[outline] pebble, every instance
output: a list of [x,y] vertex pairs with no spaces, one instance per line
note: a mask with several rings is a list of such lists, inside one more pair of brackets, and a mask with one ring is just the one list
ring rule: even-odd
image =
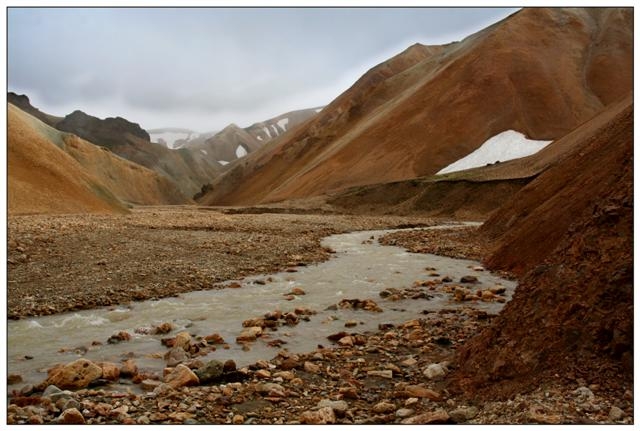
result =
[[376,413],[389,413],[395,411],[396,409],[395,405],[391,403],[382,401],[373,406],[372,410]]
[[317,374],[320,372],[321,368],[320,366],[311,362],[307,361],[305,361],[303,366],[305,371],[312,374]]
[[64,411],[58,418],[57,422],[61,424],[85,424],[86,422],[83,416],[79,410],[75,408],[71,408]]
[[442,377],[446,374],[446,370],[445,369],[442,365],[437,363],[432,363],[434,364],[430,364],[423,372],[423,375],[428,378],[431,379]]
[[450,418],[447,412],[441,409],[434,412],[423,413],[419,415],[410,417],[400,422],[403,424],[408,424],[412,425],[423,424],[443,424],[449,422]]
[[343,400],[335,400],[323,399],[315,406],[319,409],[326,407],[330,407],[338,417],[344,416],[347,411],[349,407],[348,403]]
[[612,406],[608,414],[609,419],[614,422],[620,421],[624,416],[624,411],[618,407],[616,406]]
[[401,408],[396,411],[396,416],[400,418],[406,418],[411,416],[414,415],[415,411],[415,410],[407,408]]
[[334,424],[336,421],[336,417],[332,408],[330,407],[323,407],[316,411],[306,411],[302,413],[299,419],[302,424],[316,425],[321,424]]
[[449,412],[449,415],[455,423],[462,423],[475,418],[478,413],[478,409],[475,407],[460,407],[456,409]]
[[232,423],[238,425],[243,424],[245,420],[244,416],[238,414],[233,416]]

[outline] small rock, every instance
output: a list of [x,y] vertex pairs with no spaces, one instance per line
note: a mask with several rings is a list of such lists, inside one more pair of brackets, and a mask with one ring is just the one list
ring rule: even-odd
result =
[[149,425],[151,421],[150,420],[148,416],[144,415],[142,416],[141,416],[136,419],[136,423],[140,425]]
[[257,337],[261,336],[263,331],[261,327],[257,326],[251,326],[253,327],[248,327],[244,329],[238,337],[236,337],[236,342],[239,344],[255,341]]
[[358,322],[355,320],[350,320],[346,321],[344,326],[347,327],[354,327],[358,325]]
[[302,288],[298,287],[294,287],[291,291],[290,294],[295,295],[305,295],[306,293]]
[[120,376],[120,369],[116,364],[109,362],[100,362],[96,363],[102,370],[102,378],[111,381],[117,381]]
[[372,370],[367,372],[367,375],[370,376],[380,377],[390,379],[394,378],[393,377],[393,371],[391,370]]
[[416,404],[419,402],[419,399],[414,397],[410,397],[412,398],[408,398],[405,402],[404,405],[408,407]]
[[318,365],[308,361],[306,361],[303,366],[305,371],[311,374],[317,374],[321,371],[321,367]]
[[347,402],[343,400],[339,400],[335,401],[334,400],[324,399],[319,402],[316,406],[319,409],[326,407],[332,408],[337,417],[343,417],[346,413],[349,407]]
[[85,420],[83,416],[79,410],[75,408],[65,410],[58,418],[57,421],[60,424],[86,424]]
[[134,360],[132,359],[127,359],[123,364],[120,369],[120,375],[123,377],[133,377],[137,375],[138,373],[138,368]]
[[165,383],[166,383],[171,387],[175,389],[180,387],[198,385],[200,382],[196,374],[192,372],[189,368],[179,363],[175,368],[165,379]]
[[189,356],[185,350],[181,347],[173,347],[164,355],[164,359],[165,359],[168,367],[173,367],[186,361],[189,359]]
[[571,393],[576,396],[576,401],[580,403],[582,403],[588,401],[592,401],[596,398],[592,391],[588,388],[584,386],[580,387],[579,387]]
[[450,418],[446,411],[441,409],[434,412],[425,413],[405,419],[400,423],[413,425],[420,424],[443,424],[449,422]]
[[324,407],[316,411],[306,411],[302,413],[299,420],[303,424],[317,425],[318,424],[334,424],[336,420],[336,417],[332,408],[330,407]]
[[342,346],[352,346],[354,345],[354,341],[352,336],[348,335],[338,340],[338,344]]
[[181,332],[176,335],[174,343],[174,347],[181,348],[186,351],[188,352],[191,341],[191,335],[187,332]]
[[21,375],[17,374],[9,374],[7,380],[8,385],[12,385],[21,383],[23,380]]
[[394,404],[387,402],[380,402],[376,404],[375,404],[372,409],[375,413],[389,413],[395,411],[396,409]]
[[503,294],[506,290],[505,286],[497,285],[492,287],[488,290],[492,293],[498,295]]
[[198,368],[195,373],[199,380],[201,384],[211,383],[215,381],[221,377],[224,371],[224,364],[217,360],[212,360],[206,363],[203,367]]
[[456,409],[449,412],[449,415],[455,423],[463,423],[474,418],[477,414],[479,410],[475,407],[461,407]]
[[275,383],[260,383],[255,386],[256,393],[257,392],[260,394],[269,396],[286,397],[286,392],[284,387],[279,384]]
[[359,395],[357,389],[353,387],[341,387],[340,389],[339,387],[339,392],[342,396],[343,398],[350,399],[359,399]]
[[410,367],[411,366],[416,365],[418,361],[412,357],[405,360],[406,361],[401,362],[401,365]]
[[440,401],[442,397],[439,393],[430,389],[424,387],[420,385],[407,385],[404,389],[403,394],[408,397],[425,398],[429,399],[433,401]]
[[472,270],[476,271],[481,272],[485,270],[484,267],[480,266],[474,266],[473,265]]
[[267,379],[271,377],[271,373],[268,370],[262,369],[258,370],[257,370],[254,375],[258,378],[261,379]]
[[244,416],[237,414],[233,416],[232,423],[238,425],[243,424],[245,420]]
[[151,379],[146,379],[142,381],[141,380],[140,386],[143,390],[148,391],[152,391],[161,384],[162,384],[162,382],[157,380]]
[[152,334],[166,334],[170,332],[174,329],[172,324],[168,322],[164,322],[164,323],[154,327],[152,332],[154,333]]
[[31,415],[28,420],[28,423],[32,425],[39,425],[44,423],[42,416],[35,414],[33,415]]
[[107,341],[110,344],[115,344],[119,343],[123,341],[129,341],[131,340],[131,336],[128,332],[124,331],[121,331],[109,337]]
[[442,377],[446,374],[446,370],[445,369],[442,365],[437,363],[432,363],[434,364],[430,364],[423,372],[423,375],[427,377],[429,379],[433,379],[437,378]]
[[460,282],[463,283],[473,284],[478,283],[478,278],[475,276],[468,275],[461,277]]
[[204,337],[205,341],[210,344],[216,344],[216,345],[225,343],[225,341],[221,335],[217,333],[213,333],[215,334],[211,334]]
[[226,360],[223,365],[223,372],[231,372],[236,371],[237,367],[237,366],[234,360],[228,359],[230,360]]
[[400,408],[402,409],[398,409],[395,414],[399,418],[406,418],[412,416],[415,412],[415,410],[407,408]]
[[616,406],[612,406],[609,412],[608,416],[611,421],[616,422],[620,420],[624,417],[624,411]]
[[42,396],[46,397],[50,397],[53,394],[58,393],[63,391],[55,385],[50,385],[46,387],[46,388],[43,392]]

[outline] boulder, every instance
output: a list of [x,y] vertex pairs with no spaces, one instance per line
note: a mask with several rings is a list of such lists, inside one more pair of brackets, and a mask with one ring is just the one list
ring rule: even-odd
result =
[[195,370],[195,374],[198,378],[201,384],[209,383],[213,382],[217,380],[223,375],[225,363],[224,365],[221,361],[216,360],[212,360],[208,362],[202,367]]
[[50,371],[46,380],[46,385],[54,385],[62,389],[79,389],[87,387],[93,381],[102,377],[102,368],[90,361],[82,358],[60,367],[55,367]]
[[180,388],[186,386],[191,386],[198,385],[200,382],[198,376],[185,365],[179,364],[174,369],[170,374],[166,376],[165,383],[171,387],[175,389]]
[[86,424],[85,420],[83,416],[79,410],[75,408],[71,408],[64,411],[58,418],[57,422],[60,424]]

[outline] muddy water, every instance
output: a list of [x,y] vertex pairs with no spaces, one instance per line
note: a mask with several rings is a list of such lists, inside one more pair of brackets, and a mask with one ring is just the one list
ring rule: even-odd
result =
[[[282,347],[294,352],[312,351],[319,345],[329,345],[326,335],[344,330],[359,333],[376,330],[379,323],[400,323],[420,316],[421,311],[460,307],[447,294],[431,291],[432,299],[409,299],[391,302],[378,296],[383,289],[409,287],[417,280],[434,279],[425,268],[432,267],[442,276],[449,275],[455,282],[465,275],[475,275],[481,282],[473,288],[486,288],[499,284],[507,288],[507,300],[511,297],[516,285],[511,281],[471,269],[477,262],[430,255],[409,253],[400,248],[378,245],[377,238],[391,231],[366,231],[330,236],[322,244],[336,251],[333,259],[318,265],[297,268],[297,272],[287,272],[243,279],[241,288],[193,292],[172,298],[132,303],[118,307],[104,308],[8,322],[8,372],[21,374],[26,383],[38,383],[46,377],[46,369],[57,363],[66,363],[83,356],[91,360],[117,362],[126,357],[133,357],[141,369],[160,371],[165,366],[161,356],[167,350],[160,342],[160,338],[170,336],[182,330],[201,337],[217,332],[231,345],[228,350],[220,348],[201,359],[234,359],[239,366],[274,357],[279,349],[266,346],[266,341],[276,339],[288,342]],[[253,343],[250,351],[243,351],[234,339],[242,331],[242,321],[274,310],[291,311],[299,306],[318,311],[295,327],[284,326],[269,334],[270,338]],[[326,310],[344,298],[353,299],[374,299],[383,310],[382,314],[359,310]],[[176,329],[168,336],[136,334],[136,329],[148,327],[170,321]],[[111,334],[125,330],[133,336],[132,340],[116,344],[106,343]],[[473,306],[496,314],[504,304],[479,302]],[[289,302],[284,296],[295,287],[301,287],[306,293]],[[360,324],[347,330],[344,325],[346,320],[356,320]],[[264,286],[255,282],[268,280]]]

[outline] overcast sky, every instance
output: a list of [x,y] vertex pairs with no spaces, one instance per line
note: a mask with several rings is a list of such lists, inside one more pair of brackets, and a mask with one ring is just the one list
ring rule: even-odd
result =
[[232,121],[243,127],[288,111],[328,104],[370,68],[407,48],[413,43],[438,44],[459,40],[513,13],[516,9],[466,8],[441,9],[367,8],[235,8],[184,9],[32,8],[10,8],[8,15],[8,82],[10,91],[27,94],[35,106],[48,113],[63,116],[78,108],[101,118],[119,116],[138,123],[144,128],[183,127],[202,132],[221,129]]

